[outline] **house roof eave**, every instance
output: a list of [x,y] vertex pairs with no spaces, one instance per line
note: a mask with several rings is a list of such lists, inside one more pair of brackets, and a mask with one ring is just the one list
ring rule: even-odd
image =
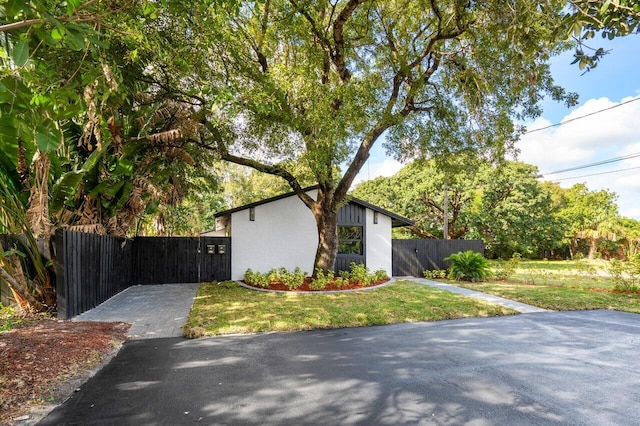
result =
[[[392,227],[413,226],[414,222],[404,217],[372,204],[358,198],[352,196],[348,196],[347,202],[352,202],[380,213],[391,218],[392,220]],[[286,198],[297,195],[295,192],[290,192],[262,200],[213,214],[215,218],[227,216],[237,212]],[[302,189],[306,192],[318,189],[318,185],[315,185]]]

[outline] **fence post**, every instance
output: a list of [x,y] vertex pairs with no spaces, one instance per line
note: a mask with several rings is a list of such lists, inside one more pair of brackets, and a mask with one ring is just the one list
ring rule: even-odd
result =
[[61,230],[57,230],[54,239],[56,270],[56,285],[57,317],[61,319],[68,319],[69,317],[67,310],[68,305],[67,294],[68,296],[66,277],[66,268],[67,253],[65,241],[66,238],[65,231]]

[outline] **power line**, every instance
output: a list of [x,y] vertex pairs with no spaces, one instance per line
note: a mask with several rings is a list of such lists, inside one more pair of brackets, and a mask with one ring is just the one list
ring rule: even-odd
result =
[[544,173],[543,176],[552,174],[556,174],[588,168],[611,163],[621,161],[638,157],[640,157],[640,152],[638,153],[630,154],[623,156],[604,160],[596,162],[564,169],[561,170]]
[[559,126],[581,119],[607,111],[616,108],[636,101],[640,101],[640,97],[638,97],[618,104],[613,106],[577,117],[563,121],[563,122],[553,124],[540,128],[528,131],[523,133],[524,135],[540,131]]
[[635,167],[631,167],[623,169],[619,169],[610,171],[591,174],[579,176],[565,178],[555,179],[551,180],[554,182],[567,180],[578,179],[588,177],[610,174],[615,173],[632,170],[636,169],[640,169],[640,165]]

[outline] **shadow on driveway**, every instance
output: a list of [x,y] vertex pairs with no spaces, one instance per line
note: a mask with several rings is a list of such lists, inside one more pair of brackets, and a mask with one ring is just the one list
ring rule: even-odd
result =
[[38,424],[44,425],[85,424],[177,425],[181,424],[306,425],[328,424],[359,425],[438,424],[442,425],[569,424],[640,424],[640,372],[636,367],[640,341],[640,315],[610,311],[580,311],[418,323],[362,328],[206,338],[197,340],[177,338],[129,341],[111,362],[61,406]]

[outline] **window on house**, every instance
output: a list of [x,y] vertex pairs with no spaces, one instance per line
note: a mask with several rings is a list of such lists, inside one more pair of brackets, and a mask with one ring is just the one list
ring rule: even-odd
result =
[[338,226],[338,254],[352,254],[363,255],[363,246],[362,242],[363,230],[362,226]]

